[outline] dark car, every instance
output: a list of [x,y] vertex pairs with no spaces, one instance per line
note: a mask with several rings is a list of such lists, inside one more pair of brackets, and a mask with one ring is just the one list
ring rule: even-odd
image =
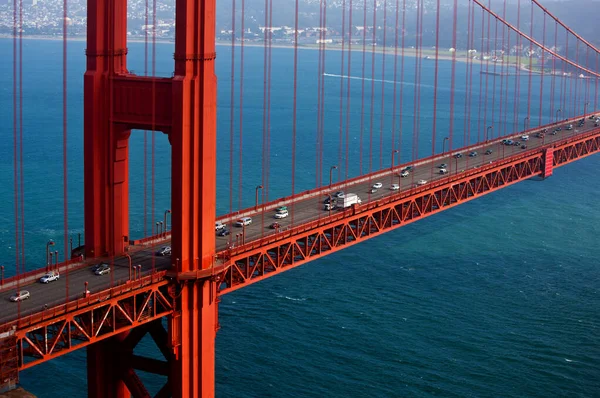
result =
[[171,247],[169,246],[164,246],[156,252],[156,255],[159,256],[164,256],[171,255]]
[[487,149],[489,150],[486,150],[485,155],[489,155],[492,154],[493,151],[491,149]]
[[475,157],[479,154],[475,151],[472,152],[468,155],[471,157]]
[[274,222],[269,226],[271,229],[275,229],[280,228],[280,224],[278,222]]
[[230,231],[226,228],[223,229],[218,232],[218,236],[222,236],[221,237],[230,235]]
[[464,156],[460,153],[458,153],[453,156],[458,159],[458,158],[462,158]]
[[527,149],[527,145],[523,144],[521,147],[521,149]]

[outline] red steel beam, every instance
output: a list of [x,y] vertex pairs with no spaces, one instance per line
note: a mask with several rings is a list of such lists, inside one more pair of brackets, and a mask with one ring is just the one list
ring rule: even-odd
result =
[[541,175],[547,171],[545,155],[552,156],[553,167],[558,167],[600,151],[600,131],[597,130],[585,136],[566,140],[553,146],[553,150],[538,149],[520,154],[505,162],[498,164],[491,164],[475,170],[445,179],[409,194],[401,193],[361,206],[357,206],[336,216],[308,223],[270,240],[247,244],[235,250],[218,253],[221,258],[229,259],[230,265],[222,276],[219,293],[225,294],[279,273],[389,231],[532,177]]
[[[230,267],[207,281],[185,281],[184,284],[205,284],[209,289],[201,286],[203,295],[188,298],[182,305],[189,307],[197,304],[205,311],[216,311],[215,307],[202,305],[205,301],[215,302],[217,293],[213,288],[220,283],[220,294],[225,294],[391,230],[534,176],[543,174],[548,166],[546,156],[552,155],[552,167],[559,167],[600,151],[600,128],[585,135],[566,139],[548,148],[542,148],[520,154],[501,164],[493,164],[423,188],[410,194],[400,194],[341,213],[327,220],[317,221],[291,231],[294,235],[258,246],[248,245],[230,256]],[[0,332],[14,331],[14,344],[18,347],[18,369],[23,370],[59,356],[118,335],[165,316],[171,316],[169,342],[160,345],[166,358],[169,354],[166,350],[179,347],[184,333],[179,327],[181,312],[175,310],[172,295],[177,296],[185,288],[178,288],[173,279],[165,279],[167,272],[163,271],[134,282],[111,289],[2,325]],[[0,354],[2,373],[14,372],[13,357]],[[164,373],[159,364],[152,364],[159,374]],[[135,384],[135,376],[131,375],[127,385]],[[166,294],[167,285],[172,290]],[[222,251],[221,257],[229,254]]]
[[43,321],[29,324],[17,321],[14,326],[18,327],[15,332],[19,357],[19,370],[27,369],[49,360],[114,336],[168,315],[173,312],[173,301],[167,291],[168,280],[162,277],[149,280],[147,284],[113,298],[106,296],[104,301],[96,302],[88,306],[73,311],[69,311]]

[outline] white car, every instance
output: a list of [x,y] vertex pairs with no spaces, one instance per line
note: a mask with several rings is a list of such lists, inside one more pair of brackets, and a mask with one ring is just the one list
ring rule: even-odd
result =
[[111,270],[110,265],[106,264],[102,264],[95,272],[95,276],[96,275],[100,276],[105,274],[109,274]]
[[250,217],[244,217],[236,221],[236,226],[241,227],[249,225],[252,223],[252,218]]
[[59,277],[59,273],[54,271],[50,271],[40,278],[39,282],[42,283],[47,283],[58,280],[60,276]]
[[281,211],[277,212],[274,216],[274,218],[279,219],[285,218],[288,217],[288,212],[286,209],[285,211]]
[[15,302],[22,301],[30,298],[30,294],[29,291],[24,290],[19,292],[9,298],[10,301]]
[[440,170],[439,168],[439,173],[442,174],[447,174],[448,172],[446,168],[441,168]]
[[379,182],[377,183],[376,183],[371,187],[374,189],[378,189],[382,188],[383,184]]
[[399,190],[400,189],[399,184],[393,184],[390,186],[390,190],[395,191],[395,190]]
[[425,185],[427,184],[427,180],[423,179],[422,179],[418,181],[417,184],[419,186]]
[[524,135],[520,137],[522,138],[521,139],[524,141],[528,141],[529,139],[529,135]]
[[409,175],[409,171],[407,170],[405,170],[401,172],[400,176],[403,177],[408,177]]
[[225,229],[225,224],[224,224],[221,222],[217,221],[216,223],[215,221],[215,229],[217,232],[223,229],[224,227]]

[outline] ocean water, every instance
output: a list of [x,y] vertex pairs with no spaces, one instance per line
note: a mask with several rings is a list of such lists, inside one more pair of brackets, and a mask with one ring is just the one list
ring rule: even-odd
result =
[[[600,397],[600,269],[597,264],[600,211],[599,157],[593,156],[555,170],[551,179],[526,181],[222,297],[216,355],[217,397]],[[437,130],[434,138],[431,131],[433,63],[423,63],[419,135],[413,131],[414,60],[406,58],[403,117],[391,132],[392,101],[391,68],[383,75],[378,54],[375,80],[365,80],[365,117],[361,122],[361,57],[353,55],[348,140],[348,152],[339,153],[340,84],[348,80],[333,76],[325,76],[325,132],[320,139],[316,125],[318,52],[300,51],[299,69],[297,163],[294,191],[311,188],[328,177],[329,165],[340,164],[338,179],[375,169],[390,166],[389,149],[399,147],[402,162],[441,151],[443,138],[448,136],[449,118],[454,117],[453,148],[482,138],[481,128],[493,122],[495,135],[519,129],[526,115],[527,96],[519,96],[519,113],[514,116],[512,101],[505,121],[488,113],[479,118],[477,104],[465,118],[464,98],[467,91],[464,66],[457,64],[454,116],[449,113],[449,63],[441,63]],[[254,203],[254,186],[263,181],[262,168],[271,167],[264,200],[291,194],[291,49],[273,49],[273,60],[270,164],[262,164],[263,112],[262,48],[246,48],[243,115],[241,191],[238,177],[239,119],[234,121],[234,180],[230,189],[230,48],[218,47],[218,213],[229,212],[230,192],[234,210]],[[24,44],[24,151],[26,268],[36,268],[43,260],[46,239],[55,239],[60,250],[63,246],[61,123],[61,42],[26,40]],[[154,201],[149,190],[144,209],[144,155],[150,159],[152,135],[134,131],[131,140],[131,237],[142,236],[169,205],[169,164],[168,141],[162,133],[154,134],[156,159]],[[83,42],[69,43],[69,234],[82,233],[82,77],[85,63]],[[21,384],[40,397],[82,397],[86,395],[85,350],[81,350],[21,373]],[[13,207],[12,124],[12,61],[12,41],[0,39],[0,116],[5,144],[0,145],[1,199]],[[8,272],[14,271],[14,210],[7,208],[0,216],[0,252]],[[156,74],[170,76],[172,46],[157,45]],[[143,44],[131,43],[129,68],[143,75]],[[343,76],[337,51],[327,56],[326,73]],[[161,357],[149,340],[138,346],[138,354]],[[152,392],[161,387],[161,378],[140,374]],[[531,126],[538,122],[539,95],[531,100]],[[234,108],[239,111],[239,75],[236,75]],[[553,110],[564,107],[564,118],[576,113],[557,101]],[[553,112],[544,106],[540,121],[550,121]],[[473,103],[481,103],[478,84],[473,86]],[[315,152],[323,142],[322,167]],[[372,125],[370,119],[371,91],[375,109]],[[547,79],[543,84],[546,97],[552,87]]]

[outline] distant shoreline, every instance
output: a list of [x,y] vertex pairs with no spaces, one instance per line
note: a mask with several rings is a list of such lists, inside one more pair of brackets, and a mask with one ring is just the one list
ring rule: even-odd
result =
[[[447,54],[447,50],[439,50],[437,57],[438,60],[463,62],[464,63],[469,61],[473,63],[480,64],[490,63],[490,66],[496,65],[496,68],[505,66],[517,68],[517,63],[504,62],[493,63],[493,61],[468,58],[466,51],[457,51],[454,56]],[[413,48],[389,48],[365,46],[365,52],[395,56],[396,52],[399,57],[404,49],[404,56],[415,58],[417,57],[417,51]],[[41,35],[27,35],[21,37],[25,40],[36,40],[63,41],[62,37],[47,36]],[[431,49],[421,49],[421,57],[429,61],[435,61],[435,50]],[[304,45],[296,47],[300,50],[320,50],[317,44]],[[270,48],[294,49],[295,47],[290,44],[272,44]],[[325,46],[325,49],[331,51],[342,51],[342,46],[330,44]],[[265,44],[252,42],[253,43],[244,43],[243,47],[257,47],[264,48]],[[363,43],[352,45],[352,52],[363,52]],[[88,38],[76,36],[77,37],[68,37],[67,41],[83,42]],[[173,40],[158,39],[154,42],[158,44],[174,44]],[[127,42],[136,43],[145,43],[145,39],[139,38],[129,38]],[[227,46],[231,47],[231,42],[225,41],[216,41],[216,46]],[[0,39],[13,39],[12,35],[0,34]],[[235,42],[234,47],[242,47],[241,43]],[[348,51],[348,45],[344,45],[343,51]],[[151,43],[153,42],[150,38],[147,42]],[[439,54],[443,52],[446,54]]]

